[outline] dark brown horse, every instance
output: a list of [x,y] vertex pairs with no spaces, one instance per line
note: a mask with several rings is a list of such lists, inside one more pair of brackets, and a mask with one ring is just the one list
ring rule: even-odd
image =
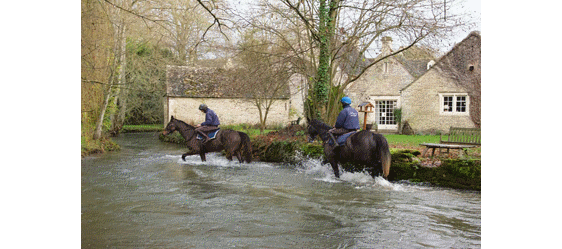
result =
[[213,139],[203,145],[201,140],[197,140],[197,133],[194,126],[192,126],[180,120],[176,119],[172,116],[170,121],[163,132],[163,135],[167,135],[172,133],[178,131],[187,142],[187,146],[190,150],[181,156],[184,161],[186,156],[199,154],[202,161],[206,161],[205,154],[209,152],[216,152],[226,150],[227,159],[231,161],[234,154],[237,157],[240,163],[245,162],[250,163],[252,159],[252,148],[249,136],[245,133],[227,129],[221,129]]
[[335,176],[339,178],[339,174],[338,163],[350,163],[356,165],[363,166],[363,169],[368,170],[373,178],[381,174],[385,178],[388,176],[391,162],[391,156],[388,144],[386,138],[380,134],[375,133],[363,130],[352,135],[347,138],[344,145],[336,147],[328,142],[330,135],[328,132],[332,127],[318,120],[313,120],[308,122],[308,128],[309,140],[311,143],[318,134],[323,141],[324,151],[327,160],[332,166]]

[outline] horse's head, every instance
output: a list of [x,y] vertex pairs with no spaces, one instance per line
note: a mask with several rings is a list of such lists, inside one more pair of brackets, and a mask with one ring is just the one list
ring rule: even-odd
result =
[[172,116],[170,121],[165,128],[165,130],[161,133],[165,136],[170,134],[178,130],[177,120]]
[[187,132],[188,136],[190,133],[188,132],[194,132],[192,131],[196,128],[186,123],[185,122],[175,118],[172,116],[170,120],[162,134],[166,136],[176,131],[180,132],[181,133]]
[[308,122],[307,128],[308,138],[308,142],[310,143],[314,142],[316,136],[319,135],[319,132],[315,126],[310,122]]
[[308,139],[311,144],[314,140],[316,136],[319,136],[322,140],[326,140],[326,137],[325,137],[327,133],[332,127],[318,120],[314,119],[309,121],[307,127],[308,135]]

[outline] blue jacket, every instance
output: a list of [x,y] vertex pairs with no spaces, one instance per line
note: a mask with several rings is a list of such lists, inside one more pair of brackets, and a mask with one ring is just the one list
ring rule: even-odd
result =
[[205,122],[201,123],[201,126],[219,126],[220,124],[219,118],[218,117],[214,111],[210,109],[207,109],[205,118]]
[[354,108],[349,105],[345,105],[343,109],[339,114],[336,121],[335,126],[335,128],[344,128],[350,130],[354,129],[358,129],[360,128],[358,116],[358,113]]

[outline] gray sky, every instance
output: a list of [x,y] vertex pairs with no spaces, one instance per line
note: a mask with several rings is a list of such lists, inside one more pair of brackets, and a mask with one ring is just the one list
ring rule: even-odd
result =
[[[460,32],[452,38],[452,42],[457,43],[463,40],[472,31],[481,31],[481,0],[466,0],[461,3],[461,7],[454,10],[459,12],[457,13],[469,13],[470,17],[469,21],[476,23],[476,27],[472,30],[464,32]],[[452,45],[445,50],[449,51],[452,47]]]

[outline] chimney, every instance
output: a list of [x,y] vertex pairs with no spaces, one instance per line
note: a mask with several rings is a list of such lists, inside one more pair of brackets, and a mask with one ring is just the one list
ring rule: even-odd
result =
[[391,53],[392,53],[392,47],[391,49],[392,43],[392,38],[388,36],[386,36],[381,39],[382,46],[381,51],[383,56],[385,56]]
[[427,70],[428,70],[433,66],[434,66],[436,62],[434,60],[430,60],[427,64]]

